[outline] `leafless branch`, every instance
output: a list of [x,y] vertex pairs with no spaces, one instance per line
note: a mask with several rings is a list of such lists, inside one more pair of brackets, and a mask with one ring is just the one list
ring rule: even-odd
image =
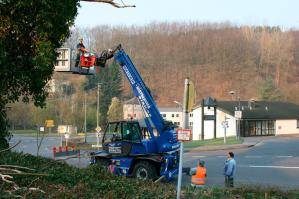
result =
[[7,173],[5,174],[12,175],[18,175],[33,176],[50,176],[48,174],[40,173]]
[[13,177],[9,175],[3,174],[0,173],[0,176],[3,181],[9,183],[15,183],[12,181],[11,180]]
[[0,171],[5,171],[3,172],[8,171],[18,173],[23,173],[20,171],[15,169],[5,168],[1,168],[0,166]]
[[0,167],[3,167],[14,168],[28,170],[33,171],[36,169],[33,169],[26,167],[15,165],[0,165]]
[[16,144],[6,149],[0,151],[0,153],[7,151],[15,147],[22,142],[21,141],[20,139]]
[[126,4],[121,0],[121,4],[118,3],[113,0],[82,0],[80,1],[93,2],[104,3],[109,4],[117,8],[122,8],[133,7],[137,7],[134,5],[128,5]]
[[32,187],[27,190],[32,191],[38,191],[44,193],[46,193],[44,191],[38,188],[36,188]]

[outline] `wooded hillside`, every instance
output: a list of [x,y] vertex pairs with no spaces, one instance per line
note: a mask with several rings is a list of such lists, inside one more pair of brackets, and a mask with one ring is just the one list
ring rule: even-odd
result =
[[[76,29],[65,44],[66,47],[75,47],[79,37],[84,37],[84,42],[87,48],[99,53],[103,50],[121,43],[134,62],[157,101],[159,106],[175,106],[174,100],[182,102],[184,78],[188,77],[195,82],[197,93],[197,102],[204,97],[211,96],[217,99],[231,99],[229,91],[234,90],[241,100],[257,99],[290,101],[299,104],[299,31],[283,31],[278,27],[237,27],[227,24],[199,24],[195,23],[183,24],[172,23],[172,24],[163,23],[139,27],[116,27],[102,26],[90,29]],[[49,118],[55,120],[55,124],[71,124],[77,126],[82,131],[84,124],[84,107],[86,97],[87,111],[87,130],[92,130],[96,127],[97,83],[101,85],[99,101],[99,122],[101,126],[105,126],[107,119],[107,112],[111,103],[111,98],[116,97],[122,101],[132,97],[131,89],[126,78],[119,76],[118,66],[109,62],[109,68],[100,68],[100,73],[95,76],[89,77],[61,73],[54,73],[56,91],[50,95],[47,101],[47,108],[42,110],[33,107],[32,104],[26,105],[19,103],[11,105],[12,109],[8,111],[11,125],[11,129],[21,129],[32,128],[37,125],[43,125],[45,120]]]
[[[90,29],[76,30],[69,43],[73,43],[80,34],[87,39],[86,43],[89,48],[99,52],[114,45],[121,43],[131,57],[146,82],[156,96],[160,106],[173,106],[173,100],[181,101],[182,95],[184,78],[188,77],[196,83],[197,99],[208,96],[212,96],[221,99],[230,99],[228,92],[234,90],[239,93],[242,100],[254,98],[261,99],[263,87],[269,87],[269,81],[271,90],[275,89],[278,95],[275,99],[291,101],[299,104],[299,33],[295,31],[283,31],[278,27],[238,27],[227,24],[172,23],[154,23],[147,26],[139,27],[116,27],[102,26]],[[123,84],[126,97],[130,92],[126,78]]]

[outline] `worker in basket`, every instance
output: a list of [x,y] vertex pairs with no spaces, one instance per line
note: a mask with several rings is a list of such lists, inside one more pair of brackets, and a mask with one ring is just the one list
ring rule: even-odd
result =
[[76,61],[75,67],[78,67],[80,61],[80,57],[82,54],[83,56],[86,51],[87,53],[87,51],[83,43],[83,38],[81,38],[80,37],[79,42],[76,47],[77,49],[77,50],[76,54],[77,52]]
[[190,171],[191,176],[192,174],[191,181],[191,185],[197,187],[204,187],[204,186],[206,182],[206,175],[207,177],[206,173],[205,162],[200,160],[198,160],[198,164],[196,168],[192,168]]

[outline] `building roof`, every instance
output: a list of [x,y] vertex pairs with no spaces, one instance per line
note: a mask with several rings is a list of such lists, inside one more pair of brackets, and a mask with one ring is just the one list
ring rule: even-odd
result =
[[159,112],[182,112],[182,109],[179,107],[162,107],[158,109],[161,111]]
[[[299,119],[299,105],[287,102],[261,101],[240,101],[240,105],[242,112],[242,118],[247,119]],[[217,106],[221,109],[227,112],[232,115],[234,115],[235,110],[238,110],[239,105],[239,101],[217,101]]]
[[135,97],[132,98],[126,101],[124,101],[124,104],[134,104],[138,105],[139,103],[137,98]]

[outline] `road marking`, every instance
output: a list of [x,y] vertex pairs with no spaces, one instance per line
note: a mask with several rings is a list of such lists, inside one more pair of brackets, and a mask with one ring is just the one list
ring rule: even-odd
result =
[[251,155],[253,156],[245,156],[245,158],[262,158],[264,156],[257,156]]
[[282,158],[292,158],[294,156],[277,156],[275,157]]
[[192,158],[205,158],[207,156],[198,156],[194,155],[196,156],[192,156]]
[[240,165],[240,167],[244,167],[257,168],[270,168],[285,169],[299,169],[299,167],[285,166],[276,166],[272,165],[274,166],[268,165],[270,166],[264,165]]

